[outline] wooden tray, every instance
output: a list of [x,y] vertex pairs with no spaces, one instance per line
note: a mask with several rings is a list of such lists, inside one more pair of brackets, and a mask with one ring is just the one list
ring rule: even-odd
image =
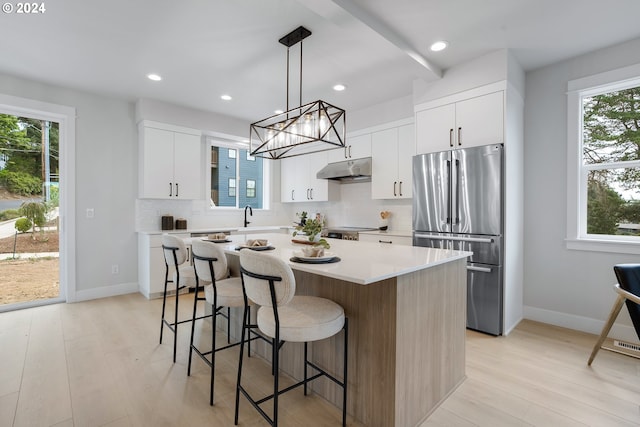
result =
[[292,239],[291,241],[294,243],[301,244],[312,245],[318,242],[313,242],[308,240]]

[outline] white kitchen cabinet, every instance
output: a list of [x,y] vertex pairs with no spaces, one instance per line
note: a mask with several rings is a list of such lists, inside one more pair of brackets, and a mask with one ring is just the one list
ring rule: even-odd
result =
[[301,172],[299,172],[299,165],[304,162],[298,160],[300,156],[298,157],[285,158],[280,160],[281,186],[281,200],[283,203],[290,202],[302,201],[304,190],[301,181],[298,177]]
[[432,105],[425,109],[416,112],[416,150],[417,154],[442,151],[459,148],[465,148],[484,145],[504,143],[504,91],[497,91],[442,105]]
[[281,159],[281,202],[293,202],[328,201],[336,184],[325,179],[320,179],[316,178],[316,173],[327,164],[327,151],[308,154],[289,158]]
[[139,194],[139,198],[166,199],[199,199],[203,197],[202,191],[204,179],[203,175],[201,135],[199,131],[181,128],[150,122],[141,122],[139,128],[139,141],[140,147]]
[[412,158],[415,154],[414,125],[410,124],[378,131],[373,133],[371,139],[372,175],[372,182],[371,187],[372,199],[396,199],[412,197]]
[[412,237],[383,233],[374,232],[370,233],[359,233],[359,241],[367,242],[371,242],[383,244],[392,244],[399,245],[412,246]]
[[[138,236],[138,272],[139,290],[147,299],[162,297],[164,289],[165,272],[166,270],[162,246],[162,234],[146,234],[140,233]],[[190,233],[172,233],[172,235],[182,238],[186,238],[190,237]],[[174,269],[170,266],[169,277],[171,281]],[[170,282],[168,291],[171,290],[175,291],[175,286]],[[190,255],[188,251],[189,259]]]
[[365,134],[356,136],[347,136],[346,140],[346,144],[344,148],[327,151],[328,155],[326,163],[332,163],[342,161],[367,157],[371,157],[371,136],[370,132]]

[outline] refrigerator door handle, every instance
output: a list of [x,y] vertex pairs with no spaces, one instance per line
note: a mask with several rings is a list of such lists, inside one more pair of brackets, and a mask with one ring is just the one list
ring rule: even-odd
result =
[[456,158],[455,162],[456,166],[456,213],[455,224],[459,225],[460,223],[460,160]]
[[486,243],[493,243],[496,241],[492,238],[487,238],[465,237],[459,237],[451,236],[435,235],[427,233],[414,232],[415,237],[430,238],[435,238],[440,240],[459,241],[465,242]]
[[453,236],[449,237],[445,237],[446,240],[459,241],[465,242],[486,243],[494,243],[494,239],[492,238],[487,238],[465,237],[456,237]]
[[[452,224],[451,205],[450,200],[447,200],[447,214],[446,223],[448,224]],[[447,189],[450,189],[449,188],[451,181],[451,161],[447,159],[447,177],[449,181],[447,185]],[[447,194],[450,199],[451,196],[449,190]]]
[[467,265],[467,270],[469,271],[473,271],[487,273],[491,273],[491,268],[484,267],[468,266]]

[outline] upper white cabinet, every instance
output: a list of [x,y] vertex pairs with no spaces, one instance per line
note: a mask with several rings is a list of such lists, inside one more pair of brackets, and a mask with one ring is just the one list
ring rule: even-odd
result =
[[479,95],[449,103],[442,101],[445,105],[433,105],[437,102],[432,102],[424,109],[416,112],[416,150],[417,154],[442,151],[452,149],[494,144],[504,143],[504,91],[497,91],[491,93]]
[[372,133],[371,142],[372,172],[371,190],[373,199],[395,199],[412,197],[412,157],[415,153],[414,125],[410,124],[383,130]]
[[324,179],[320,179],[316,178],[316,173],[327,164],[327,151],[287,158],[280,160],[281,174],[281,202],[294,202],[329,201],[329,188],[336,184]]
[[353,159],[362,158],[371,156],[371,133],[355,136],[347,136],[345,148],[337,149],[327,151],[328,155],[327,159],[327,163],[331,163]]
[[139,176],[139,198],[168,199],[202,199],[203,178],[202,151],[201,133],[196,130],[182,128],[153,122],[144,121],[139,124],[139,161],[140,165]]

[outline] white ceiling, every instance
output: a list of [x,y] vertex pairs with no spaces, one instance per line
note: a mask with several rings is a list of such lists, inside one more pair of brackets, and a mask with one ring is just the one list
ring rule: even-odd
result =
[[[225,114],[252,121],[271,115],[276,108],[285,109],[286,69],[286,48],[277,42],[279,38],[302,24],[314,33],[303,42],[303,103],[321,99],[346,109],[358,109],[390,99],[411,94],[413,80],[419,78],[431,81],[438,78],[437,72],[500,48],[511,48],[524,68],[529,70],[640,36],[640,0],[248,0],[111,0],[107,1],[55,0],[45,2],[46,12],[38,15],[1,14],[0,19],[0,72],[54,84],[131,99],[148,98]],[[298,50],[292,48],[291,108],[298,105]],[[450,45],[445,52],[431,53],[427,47],[436,39],[446,39]],[[407,51],[414,51],[430,64],[436,74],[410,57]],[[144,76],[151,72],[162,74],[163,82],[151,82]],[[330,89],[336,82],[347,85],[347,91],[338,93]],[[234,98],[228,103],[219,98],[225,92]]]

